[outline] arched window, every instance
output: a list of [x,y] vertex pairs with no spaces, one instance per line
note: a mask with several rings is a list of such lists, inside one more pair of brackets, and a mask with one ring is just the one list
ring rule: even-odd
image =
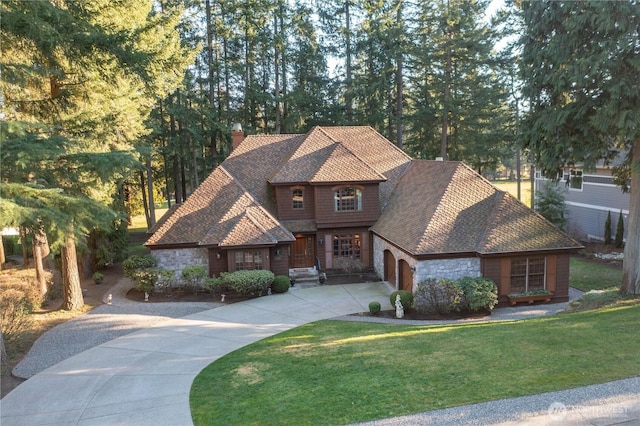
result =
[[352,187],[342,187],[344,188],[337,189],[334,193],[334,209],[336,212],[345,211],[358,211],[362,210],[362,192],[360,189]]

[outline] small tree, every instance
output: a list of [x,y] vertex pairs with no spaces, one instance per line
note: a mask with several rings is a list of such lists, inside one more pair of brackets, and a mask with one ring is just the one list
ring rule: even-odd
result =
[[616,229],[615,239],[614,243],[616,248],[622,248],[623,246],[624,232],[624,224],[622,212],[621,210],[620,212]]
[[611,244],[611,237],[612,233],[611,226],[612,225],[611,220],[611,213],[609,210],[608,213],[605,223],[604,236],[604,243],[607,244]]
[[558,228],[563,229],[566,223],[565,214],[566,209],[565,204],[565,195],[563,190],[559,187],[551,182],[546,182],[541,189],[536,192],[536,200],[535,210],[550,222],[557,226]]

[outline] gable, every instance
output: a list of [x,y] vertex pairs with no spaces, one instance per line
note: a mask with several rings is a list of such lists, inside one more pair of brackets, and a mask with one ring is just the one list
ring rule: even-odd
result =
[[223,166],[219,166],[207,178],[146,242],[146,246],[157,246],[182,244],[215,246],[219,245],[238,245],[271,244],[278,241],[291,241],[295,240],[292,234],[285,228],[264,208],[254,198]]

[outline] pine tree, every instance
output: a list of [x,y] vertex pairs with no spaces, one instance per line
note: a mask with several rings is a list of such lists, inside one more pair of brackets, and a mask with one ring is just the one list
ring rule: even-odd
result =
[[551,182],[546,182],[536,194],[536,203],[535,210],[549,221],[561,229],[564,229],[566,222],[565,214],[566,210],[564,194],[560,188]]
[[622,212],[620,211],[619,217],[617,223],[615,237],[614,244],[616,248],[622,248],[624,244],[624,222]]
[[[189,57],[172,29],[179,22],[180,10],[174,9],[164,14],[155,13],[152,1],[138,0],[125,4],[105,1],[90,2],[1,2],[0,9],[3,19],[0,38],[3,48],[2,66],[5,74],[0,86],[2,92],[4,121],[0,123],[0,144],[3,155],[1,205],[3,213],[0,226],[19,226],[38,236],[44,229],[53,249],[61,249],[66,265],[62,272],[65,289],[65,308],[74,309],[82,305],[75,244],[81,245],[93,228],[108,229],[117,216],[109,205],[111,197],[137,164],[132,146],[146,131],[144,123],[156,95],[180,82],[176,75]],[[43,239],[35,238],[33,248],[39,260]]]
[[612,226],[611,217],[611,213],[609,210],[605,221],[604,230],[604,243],[608,245],[609,244],[611,244],[611,237],[612,233],[611,224]]
[[575,2],[529,1],[521,2],[525,28],[522,38],[523,51],[521,68],[525,86],[523,91],[530,101],[530,113],[522,125],[527,145],[536,155],[536,161],[544,174],[552,176],[565,165],[580,163],[588,170],[600,159],[609,160],[620,152],[629,153],[627,163],[630,181],[629,228],[625,247],[621,293],[640,294],[640,119],[637,112],[640,101],[640,86],[636,83],[640,68],[637,58],[640,54],[639,32],[640,18],[637,1],[625,0],[614,2]]

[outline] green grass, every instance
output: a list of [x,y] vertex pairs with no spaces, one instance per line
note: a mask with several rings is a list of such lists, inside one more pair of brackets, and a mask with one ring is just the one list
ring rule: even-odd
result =
[[[517,198],[517,181],[492,181],[491,183],[499,189],[506,192],[510,193],[513,197]],[[527,206],[531,207],[531,185],[529,181],[522,181],[521,184],[521,201]]]
[[640,375],[640,365],[632,354],[640,352],[640,340],[637,333],[637,320],[640,315],[640,301],[629,305],[594,311],[540,318],[527,321],[440,326],[412,326],[326,321],[308,324],[255,343],[225,356],[205,368],[193,383],[190,400],[193,420],[196,425],[223,424],[297,424],[343,424],[408,414],[460,405],[545,392],[598,383]]
[[610,267],[603,266],[574,258],[570,259],[570,277],[569,282],[570,286],[578,289],[584,291],[596,290],[619,286],[622,280],[622,270]]
[[[147,232],[147,225],[146,220],[144,214],[140,215],[133,216],[130,224],[128,229],[132,232]],[[156,220],[158,220],[166,213],[168,209],[165,202],[165,206],[160,208],[156,207],[155,211],[156,215]]]

